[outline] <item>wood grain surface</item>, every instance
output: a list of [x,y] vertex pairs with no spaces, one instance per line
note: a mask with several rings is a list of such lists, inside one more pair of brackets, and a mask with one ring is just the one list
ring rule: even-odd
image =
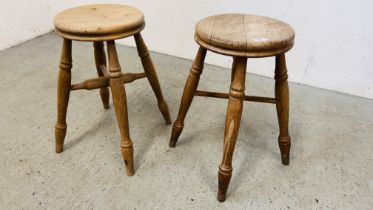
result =
[[142,30],[145,25],[143,13],[136,8],[125,5],[117,4],[94,4],[92,5],[86,5],[65,10],[56,15],[54,19],[55,31],[63,37],[74,40],[87,41],[104,41],[117,39],[127,37],[136,34]]
[[247,14],[220,14],[222,15],[210,16],[199,21],[196,25],[195,39],[197,43],[209,50],[226,55],[248,57],[262,57],[273,56],[287,51],[292,48],[295,35],[295,33],[291,26],[281,21],[271,18]]

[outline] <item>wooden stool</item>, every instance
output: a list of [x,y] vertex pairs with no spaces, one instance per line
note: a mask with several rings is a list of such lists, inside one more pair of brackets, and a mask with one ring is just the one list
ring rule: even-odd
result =
[[[110,4],[101,4],[97,5],[90,5],[78,7],[66,10],[58,14],[54,19],[55,29],[56,33],[64,38],[59,68],[58,89],[58,113],[57,122],[55,128],[56,152],[59,153],[63,151],[64,140],[66,133],[66,115],[70,91],[82,89],[90,90],[99,88],[104,109],[109,109],[109,87],[111,88],[113,103],[121,136],[121,151],[126,167],[127,175],[131,177],[134,173],[133,154],[133,147],[129,132],[128,118],[126,96],[124,83],[129,83],[137,79],[147,77],[158,101],[158,106],[167,124],[171,124],[170,117],[167,104],[163,97],[155,69],[147,48],[140,33],[145,25],[143,13],[139,10],[130,6]],[[78,84],[71,85],[72,52],[72,40],[81,41],[92,41],[94,48],[94,54],[98,78],[90,79]],[[136,74],[130,73],[122,74],[114,40],[127,37],[133,35],[136,42],[137,48],[145,73],[140,73]],[[103,41],[106,41],[107,45],[109,67],[106,66],[106,58]]]
[[[224,202],[232,173],[232,157],[240,125],[241,116],[243,107],[243,101],[252,101],[276,104],[280,133],[278,139],[283,164],[288,166],[289,162],[290,138],[288,131],[289,99],[287,77],[287,72],[284,53],[291,49],[293,45],[294,35],[293,29],[286,23],[270,18],[260,16],[240,14],[224,14],[205,18],[198,22],[196,26],[195,39],[200,47],[190,71],[184,90],[177,119],[174,123],[170,143],[170,147],[175,147],[184,125],[184,120],[194,96],[205,96],[229,99],[226,118],[224,137],[224,151],[218,174],[218,192],[217,199]],[[207,50],[233,57],[232,73],[230,90],[229,94],[203,91],[197,90],[197,88]],[[260,97],[254,96],[246,96],[244,92],[245,88],[245,82],[247,58],[251,58],[268,57],[269,56],[276,56],[275,79],[275,98]]]

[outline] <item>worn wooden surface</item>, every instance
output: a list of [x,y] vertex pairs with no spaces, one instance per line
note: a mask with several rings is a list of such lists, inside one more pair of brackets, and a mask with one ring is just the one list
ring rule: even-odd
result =
[[240,125],[243,106],[243,101],[245,94],[245,88],[246,66],[247,58],[242,58],[237,58],[237,62],[235,66],[234,74],[230,89],[226,118],[224,136],[224,146],[223,157],[221,163],[219,167],[218,176],[218,191],[217,198],[220,202],[225,200],[228,187],[232,174],[232,159]]
[[[107,87],[109,87],[109,84],[110,76],[102,76],[104,77],[95,78],[86,80],[80,83],[74,84],[71,85],[70,90],[81,90],[79,89],[91,90],[100,88],[101,89]],[[124,84],[133,82],[134,81],[138,79],[145,78],[147,74],[143,73],[123,73],[121,77],[122,81]]]
[[57,121],[55,127],[55,142],[56,140],[55,148],[56,152],[59,153],[63,151],[64,141],[67,129],[66,120],[66,116],[69,99],[70,92],[71,78],[72,58],[71,54],[72,48],[72,44],[71,40],[64,39],[62,49],[59,67],[58,85],[57,90]]
[[224,55],[250,57],[260,57],[273,56],[287,51],[292,48],[295,34],[293,29],[288,24],[278,20],[266,17],[246,14],[223,14],[205,18],[198,22],[196,26],[195,39],[198,44],[210,50]]
[[110,86],[112,93],[113,103],[121,136],[121,150],[124,161],[126,168],[127,175],[130,176],[134,175],[133,152],[133,145],[132,141],[130,137],[128,120],[128,116],[126,96],[125,89],[121,78],[122,74],[114,41],[108,41],[107,46],[109,66],[110,78]]
[[86,5],[65,10],[56,15],[54,19],[55,31],[63,37],[74,40],[87,41],[99,41],[112,40],[127,37],[136,34],[142,30],[145,25],[143,13],[136,8],[125,5],[115,4],[94,4],[92,5]]
[[134,34],[134,38],[136,43],[138,53],[142,63],[143,67],[148,79],[151,86],[155,94],[158,101],[158,106],[167,124],[171,124],[171,119],[168,106],[163,96],[158,78],[155,68],[150,56],[147,46],[146,46],[141,34],[139,33],[135,35]]
[[[211,97],[218,98],[227,99],[229,98],[229,94],[225,93],[214,92],[208,91],[204,91],[198,90],[195,92],[195,96]],[[264,97],[256,96],[249,96],[245,95],[243,98],[244,101],[260,102],[265,103],[276,103],[275,98]]]
[[237,62],[237,57],[233,57],[231,71],[231,81],[232,83],[234,78]]
[[289,155],[291,143],[291,139],[289,135],[288,129],[289,113],[289,94],[287,78],[288,78],[286,65],[285,54],[281,54],[276,56],[275,79],[276,80],[275,85],[275,92],[276,104],[280,134],[279,133],[278,141],[281,153],[282,162],[285,166],[289,164]]
[[[224,137],[224,147],[223,156],[218,173],[218,188],[217,199],[222,202],[225,201],[228,188],[232,174],[232,159],[240,125],[243,106],[243,101],[251,101],[276,104],[280,134],[278,138],[282,161],[284,165],[289,165],[290,137],[288,131],[289,105],[289,96],[287,78],[287,72],[285,58],[285,53],[292,48],[295,34],[293,29],[286,23],[270,18],[260,16],[240,14],[224,14],[205,18],[198,22],[196,26],[195,39],[200,46],[186,83],[180,105],[178,116],[175,122],[174,122],[169,146],[174,148],[183,129],[186,115],[194,96],[202,96],[228,99]],[[245,88],[246,65],[248,57],[267,57],[270,56],[276,56],[275,78],[275,98],[255,96],[246,96],[244,92]],[[197,90],[200,75],[202,71],[206,50],[233,57],[230,92],[230,94]]]
[[[370,209],[372,201],[372,192],[368,185],[373,169],[372,159],[373,141],[373,100],[333,92],[289,82],[290,100],[289,130],[292,141],[290,159],[290,167],[282,166],[277,141],[278,132],[275,105],[244,103],[240,129],[233,158],[233,172],[225,203],[221,204],[216,199],[217,183],[217,170],[220,163],[223,149],[223,135],[227,100],[195,97],[186,117],[184,129],[175,149],[166,149],[172,127],[165,126],[151,89],[146,80],[139,81],[126,85],[131,136],[134,144],[135,176],[126,178],[123,161],[119,151],[119,131],[116,127],[114,107],[110,98],[110,111],[103,110],[98,90],[71,93],[67,119],[68,129],[65,142],[65,154],[53,155],[54,147],[54,124],[57,112],[56,92],[57,82],[59,57],[61,53],[62,39],[54,34],[48,34],[15,47],[0,52],[0,69],[5,70],[0,78],[3,94],[0,94],[1,153],[0,185],[1,209],[85,209],[106,207],[135,209],[225,209],[234,210],[255,209]],[[170,107],[171,117],[176,118],[184,85],[192,62],[184,59],[157,53],[152,54],[163,92]],[[73,59],[72,80],[96,75],[96,69],[82,69],[93,65],[93,59],[83,59],[93,51],[90,43],[73,42]],[[205,64],[199,87],[229,92],[230,72],[221,67]],[[272,93],[275,79],[248,73],[246,77],[246,94]],[[140,68],[136,49],[116,44],[123,73]],[[286,55],[289,79],[296,69],[291,68],[297,56],[294,52]],[[253,61],[249,58],[247,68],[250,73]],[[32,124],[25,122],[30,119],[34,119]]]
[[[167,124],[171,123],[168,106],[163,96],[155,68],[150,56],[149,52],[140,33],[145,26],[143,13],[140,10],[126,5],[104,4],[98,5],[90,5],[78,7],[66,10],[58,14],[54,20],[56,32],[65,39],[62,50],[58,84],[58,113],[57,122],[55,127],[56,149],[58,153],[63,151],[64,140],[66,133],[66,114],[70,91],[84,89],[88,90],[99,89],[102,102],[105,109],[109,108],[109,99],[110,95],[109,88],[111,89],[113,102],[121,136],[121,151],[128,176],[134,175],[133,150],[133,144],[129,132],[127,105],[124,83],[129,83],[142,78],[147,77],[158,101],[158,106]],[[85,41],[93,41],[94,53],[96,67],[98,78],[92,78],[76,84],[71,84],[71,70],[72,66],[71,51],[72,40]],[[117,54],[115,43],[115,39],[126,37],[132,35],[135,37],[138,52],[144,69],[144,73],[122,73]],[[103,40],[106,41],[107,45],[109,68],[107,65]]]
[[179,137],[183,129],[184,125],[184,120],[188,110],[191,104],[199,83],[200,76],[202,73],[206,51],[207,50],[202,47],[200,47],[190,70],[190,72],[186,83],[184,89],[177,118],[173,124],[172,132],[171,137],[169,144],[170,147],[175,147]]
[[[104,77],[104,74],[102,70],[101,69],[101,65],[106,66],[106,56],[103,42],[94,42],[93,47],[94,45],[94,53],[96,69],[99,77]],[[103,105],[104,108],[107,109],[109,108],[109,101],[110,93],[108,87],[104,87],[100,88],[100,95]]]

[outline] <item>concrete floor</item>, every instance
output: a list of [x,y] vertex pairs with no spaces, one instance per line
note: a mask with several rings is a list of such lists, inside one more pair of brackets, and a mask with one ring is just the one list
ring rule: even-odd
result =
[[[217,187],[217,172],[222,154],[225,115],[227,100],[199,97],[195,98],[186,120],[185,127],[176,149],[169,149],[168,143],[172,127],[165,124],[156,106],[156,100],[147,80],[140,80],[126,86],[128,103],[131,136],[134,142],[136,175],[132,177],[126,177],[119,147],[119,135],[113,107],[106,111],[102,108],[98,91],[78,91],[71,94],[68,115],[68,129],[64,153],[54,154],[54,125],[56,117],[56,89],[57,69],[61,44],[61,39],[52,33],[0,52],[0,209],[373,209],[373,101],[296,84],[290,84],[291,102],[290,132],[292,137],[291,162],[289,166],[281,165],[277,139],[278,131],[275,105],[245,102],[241,126],[234,156],[234,170],[226,202],[220,203],[215,199]],[[165,96],[168,101],[172,118],[176,117],[183,87],[191,64],[190,60],[152,53]],[[73,82],[95,77],[91,43],[73,43]],[[206,64],[199,88],[228,92],[230,70]],[[273,79],[250,74],[247,77],[247,94],[266,95],[273,95]],[[118,45],[123,71],[142,71],[135,49]]]

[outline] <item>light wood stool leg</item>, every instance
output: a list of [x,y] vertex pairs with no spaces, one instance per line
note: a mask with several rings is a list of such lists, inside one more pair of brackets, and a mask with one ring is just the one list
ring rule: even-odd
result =
[[218,190],[217,199],[221,202],[225,200],[227,191],[232,174],[232,158],[239,129],[240,125],[241,118],[243,106],[243,99],[245,95],[245,84],[246,68],[247,58],[236,58],[237,62],[235,66],[237,68],[233,71],[234,73],[233,80],[231,84],[226,118],[224,137],[224,152],[223,157],[221,163],[219,167],[218,176]]
[[140,56],[143,67],[148,79],[151,86],[155,94],[158,101],[158,106],[167,124],[171,124],[171,120],[168,106],[163,96],[160,85],[154,65],[152,61],[147,47],[140,33],[139,33],[135,35],[134,36],[135,40],[139,56]]
[[[100,66],[103,65],[106,67],[106,57],[104,47],[104,43],[100,41],[101,42],[94,42],[93,47],[94,45],[94,53],[96,68],[97,72],[99,77],[103,77],[104,75],[102,71]],[[104,87],[100,88],[100,95],[103,105],[104,109],[108,109],[109,107],[109,101],[110,93],[108,87]]]
[[278,141],[280,149],[282,161],[283,165],[289,165],[289,155],[291,143],[291,139],[289,135],[288,129],[289,109],[289,94],[287,78],[288,78],[286,65],[285,54],[281,54],[276,56],[275,79],[276,80],[275,85],[275,94],[276,104],[280,134],[279,133]]
[[125,89],[123,84],[121,68],[118,59],[115,43],[114,41],[108,41],[107,44],[108,55],[110,78],[110,86],[112,94],[113,103],[115,110],[116,115],[121,136],[121,152],[125,163],[127,175],[130,176],[134,175],[133,152],[133,146],[132,142],[130,138],[129,130],[128,117],[126,97]]
[[66,116],[70,93],[71,77],[72,59],[71,55],[72,45],[72,41],[64,38],[62,49],[59,68],[58,84],[57,97],[57,111],[58,109],[57,121],[55,127],[55,137],[56,145],[55,149],[57,153],[63,152],[64,141],[66,133],[67,128],[66,121]]
[[237,63],[237,58],[235,57],[233,57],[232,67],[231,78],[231,82],[233,82],[234,77],[236,69]]
[[169,144],[170,147],[175,147],[178,139],[181,133],[184,126],[184,120],[188,110],[191,104],[196,91],[198,86],[200,76],[202,73],[204,62],[204,61],[206,54],[206,49],[200,47],[190,70],[190,72],[186,83],[184,89],[183,95],[181,101],[179,110],[177,118],[174,123],[173,125],[171,137]]

